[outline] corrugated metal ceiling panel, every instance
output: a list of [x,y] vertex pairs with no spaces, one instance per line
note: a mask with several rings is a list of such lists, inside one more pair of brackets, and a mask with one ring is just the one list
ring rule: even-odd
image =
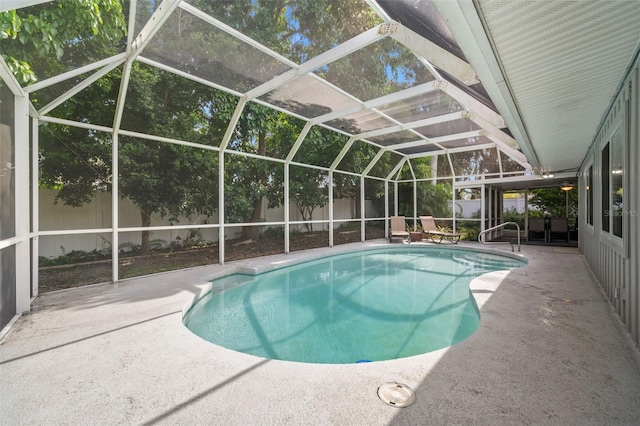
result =
[[622,80],[640,40],[640,1],[545,0],[534,1],[478,0],[479,6],[498,59],[501,63],[521,115],[541,164],[545,170],[555,171],[578,168],[597,131],[598,126]]

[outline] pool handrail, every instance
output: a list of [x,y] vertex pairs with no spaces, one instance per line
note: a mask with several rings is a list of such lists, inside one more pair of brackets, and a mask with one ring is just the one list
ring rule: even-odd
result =
[[[486,229],[479,234],[478,238],[478,242],[482,244],[486,244],[486,242],[482,240],[482,236],[487,233],[494,230],[501,228],[507,225],[516,225],[517,229],[517,238],[518,252],[522,251],[521,250],[520,231],[519,223],[514,222],[504,222],[504,223],[494,226],[490,228]],[[507,242],[511,245],[512,252],[514,252],[513,242],[509,241]]]

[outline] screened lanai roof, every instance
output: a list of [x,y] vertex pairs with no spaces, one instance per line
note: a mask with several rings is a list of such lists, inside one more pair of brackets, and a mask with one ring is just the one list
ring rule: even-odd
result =
[[[574,177],[598,131],[601,121],[638,53],[640,1],[607,2],[542,0],[534,2],[491,0],[301,0],[287,3],[265,1],[131,0],[124,3],[126,33],[113,34],[113,48],[102,49],[89,38],[70,34],[61,57],[53,50],[32,66],[39,80],[20,84],[33,101],[32,114],[44,122],[66,120],[59,106],[115,69],[123,70],[124,80],[116,99],[95,107],[111,108],[113,120],[93,124],[124,135],[135,130],[124,116],[131,64],[154,67],[236,97],[238,108],[227,124],[226,139],[215,143],[224,150],[245,104],[255,102],[287,113],[306,124],[289,154],[281,157],[293,161],[310,127],[317,126],[342,134],[349,139],[345,149],[328,164],[340,169],[341,157],[348,155],[349,147],[366,143],[374,153],[370,163],[353,172],[369,174],[381,158],[393,166],[377,174],[390,179],[414,174],[412,164],[416,158],[438,158],[438,177],[453,176],[466,180],[492,178],[525,181],[553,172],[559,178]],[[48,2],[40,0],[3,0],[0,12],[21,8],[49,8]],[[0,70],[6,82],[11,80],[11,65],[2,60]],[[11,38],[0,40],[1,46],[22,42]],[[168,135],[147,135],[152,139]]]
[[[92,38],[73,38],[64,43],[64,51],[52,51],[31,65],[38,81],[22,82],[22,90],[32,98],[32,114],[44,122],[71,123],[60,108],[77,94],[117,68],[121,68],[123,77],[117,98],[112,102],[96,102],[96,108],[111,109],[112,122],[92,122],[89,117],[80,124],[137,136],[134,124],[128,122],[124,106],[129,100],[127,84],[132,63],[136,60],[142,66],[154,67],[237,97],[237,111],[228,122],[224,139],[215,143],[220,148],[227,149],[229,139],[246,103],[255,102],[289,114],[306,124],[289,154],[282,157],[295,160],[295,150],[303,146],[306,133],[314,125],[345,135],[349,140],[340,154],[326,165],[335,164],[339,170],[341,157],[348,156],[349,147],[363,143],[374,147],[369,163],[349,172],[369,174],[383,155],[391,165],[379,177],[392,179],[400,177],[415,158],[439,156],[438,175],[474,180],[483,175],[494,178],[531,174],[531,166],[433,3],[420,0],[414,10],[409,2],[361,0],[355,1],[318,0],[293,2],[274,12],[272,2],[172,0],[133,0],[123,2],[127,31],[113,36],[114,50],[92,44]],[[4,0],[1,7],[2,12],[18,7],[51,8],[49,2]],[[457,156],[463,156],[472,167],[458,168]],[[22,42],[19,38],[1,40],[2,45]],[[166,134],[143,136],[166,141]],[[316,20],[314,10],[322,10],[322,21]],[[3,62],[3,76],[9,75],[8,65]],[[265,25],[271,24],[277,29],[265,31]]]

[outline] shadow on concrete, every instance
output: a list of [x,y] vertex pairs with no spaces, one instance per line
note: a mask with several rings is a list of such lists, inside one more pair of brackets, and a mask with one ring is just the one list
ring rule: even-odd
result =
[[451,347],[416,387],[416,404],[396,412],[392,424],[640,424],[640,380],[637,359],[630,355],[635,349],[624,343],[624,331],[616,323],[614,315],[581,255],[559,253],[551,249],[536,251],[537,257],[526,267],[513,270],[506,275],[495,291],[479,289],[472,290],[474,296],[488,298],[481,308],[481,324],[477,331],[467,339]]

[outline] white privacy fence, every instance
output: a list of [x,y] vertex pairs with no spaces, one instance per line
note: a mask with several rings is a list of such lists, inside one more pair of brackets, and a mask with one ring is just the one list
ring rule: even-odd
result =
[[[58,231],[76,229],[90,230],[109,229],[112,223],[111,193],[97,193],[92,201],[80,207],[65,206],[62,202],[55,203],[56,190],[39,189],[40,215],[39,223],[41,231]],[[41,236],[39,240],[39,256],[56,257],[74,250],[93,251],[109,250],[111,246],[111,234],[109,232],[66,235]],[[170,222],[168,218],[153,213],[150,226],[213,224],[218,223],[218,214],[208,217],[195,215],[190,218],[180,217],[178,221]],[[141,218],[139,208],[128,199],[119,202],[119,224],[121,228],[140,226]],[[356,199],[351,199],[334,200],[334,219],[356,217]],[[169,243],[178,240],[184,240],[190,232],[186,229],[152,231],[151,239],[160,240]],[[283,207],[268,208],[267,201],[263,200],[261,221],[268,223],[282,222],[284,217]],[[141,232],[123,232],[120,238],[120,247],[141,243]],[[199,228],[202,239],[208,242],[218,241],[219,235],[218,228]],[[234,226],[227,224],[225,232],[228,239],[240,238],[243,229],[242,226]],[[329,205],[314,209],[313,220],[329,220]],[[292,222],[303,221],[302,215],[292,204],[289,217]],[[329,223],[313,223],[313,230],[326,230]],[[305,231],[304,224],[291,225],[292,230]],[[370,211],[371,203],[368,199],[365,203],[366,211]]]

